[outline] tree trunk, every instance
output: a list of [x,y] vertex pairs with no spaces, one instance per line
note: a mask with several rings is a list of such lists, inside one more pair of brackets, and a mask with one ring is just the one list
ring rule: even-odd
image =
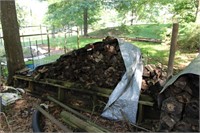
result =
[[200,0],[197,0],[197,5],[196,18],[195,23],[200,24]]
[[84,8],[84,12],[83,16],[84,22],[84,36],[88,36],[88,8]]
[[22,48],[20,40],[19,31],[19,24],[18,26],[16,11],[15,2],[14,0],[10,0],[8,1],[0,1],[1,16],[1,20],[2,26],[4,43],[7,61],[8,73],[8,77],[7,84],[10,85],[12,84],[12,78],[16,71],[25,67],[24,59],[23,54]]
[[172,34],[171,42],[170,51],[169,57],[168,64],[167,76],[168,78],[173,75],[173,70],[174,60],[176,48],[177,38],[178,34],[178,30],[179,24],[178,23],[174,23],[173,25]]

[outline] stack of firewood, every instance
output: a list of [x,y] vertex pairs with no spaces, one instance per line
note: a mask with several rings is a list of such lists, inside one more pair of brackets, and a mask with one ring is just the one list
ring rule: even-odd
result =
[[63,55],[55,62],[50,65],[46,65],[42,67],[40,67],[36,70],[37,74],[36,78],[38,79],[49,78],[53,79],[73,82],[77,82],[85,85],[89,87],[92,86],[96,86],[104,88],[109,88],[114,89],[115,87],[121,79],[126,70],[125,67],[117,39],[111,37],[107,37],[101,42],[97,42],[90,44],[89,44],[82,48],[73,51],[67,54]]
[[171,85],[163,92],[163,95],[164,99],[162,103],[160,121],[160,130],[163,131],[167,130],[168,131],[185,131],[189,132],[194,131],[196,132],[199,131],[199,76],[197,75],[191,74],[187,74],[180,77]]
[[152,96],[152,99],[153,97],[156,102],[157,98],[157,97],[162,88],[162,87],[164,84],[166,80],[166,71],[165,67],[160,65],[148,64],[149,65],[145,65],[143,71],[143,77],[141,91],[142,94],[146,94]]

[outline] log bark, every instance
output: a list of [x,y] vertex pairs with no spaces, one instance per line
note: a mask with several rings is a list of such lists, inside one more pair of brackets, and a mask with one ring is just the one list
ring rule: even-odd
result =
[[199,76],[194,74],[187,74],[180,77],[171,85],[164,91],[165,98],[166,98],[162,103],[161,113],[160,120],[160,126],[162,130],[180,132],[195,132],[199,131],[199,80]]
[[165,111],[165,112],[177,115],[182,113],[183,109],[183,104],[178,102],[174,97],[171,97],[167,98],[167,99],[163,101],[163,104],[161,110]]

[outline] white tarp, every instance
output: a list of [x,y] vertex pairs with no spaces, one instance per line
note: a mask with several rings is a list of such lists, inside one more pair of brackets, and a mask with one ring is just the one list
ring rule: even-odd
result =
[[142,81],[143,66],[141,54],[140,49],[135,46],[132,44],[123,41],[119,39],[118,40],[118,41],[126,69],[126,71],[121,80],[117,85],[110,96],[107,104],[104,109],[103,113],[101,115],[109,119],[116,120],[127,120],[132,123],[135,123],[137,114],[138,102],[140,94],[141,87]]

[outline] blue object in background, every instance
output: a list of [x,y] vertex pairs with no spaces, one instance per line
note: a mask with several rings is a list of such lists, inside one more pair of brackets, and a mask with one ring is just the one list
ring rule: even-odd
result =
[[34,69],[34,64],[27,64],[26,67],[31,68],[29,69]]

